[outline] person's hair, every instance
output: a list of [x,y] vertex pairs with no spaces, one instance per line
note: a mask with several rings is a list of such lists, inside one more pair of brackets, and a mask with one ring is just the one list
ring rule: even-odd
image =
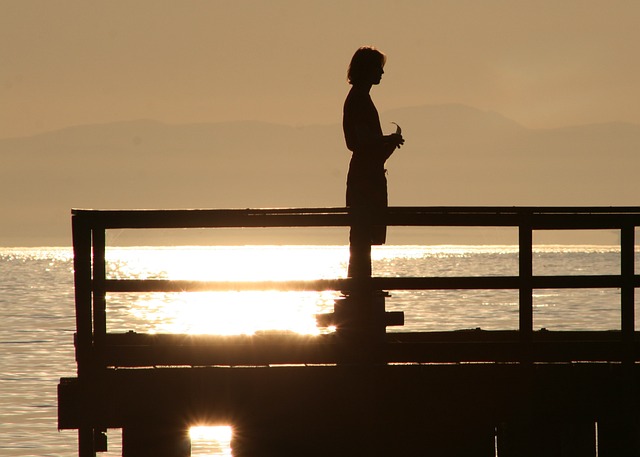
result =
[[386,64],[386,55],[372,46],[362,46],[354,54],[350,63],[347,74],[347,79],[350,84],[365,82],[369,79],[372,72],[381,68]]

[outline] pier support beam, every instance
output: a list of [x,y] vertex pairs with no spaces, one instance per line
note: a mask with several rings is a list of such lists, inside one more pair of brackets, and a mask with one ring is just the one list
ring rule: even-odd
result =
[[587,420],[557,420],[547,417],[542,417],[536,420],[522,419],[500,424],[498,428],[497,445],[498,457],[535,457],[539,456],[552,457],[596,457],[595,423]]
[[598,457],[636,457],[640,456],[640,421],[638,417],[638,413],[633,413],[629,412],[616,416],[604,417],[598,421]]
[[148,456],[161,457],[189,457],[191,454],[191,442],[188,428],[179,425],[175,426],[167,425],[139,425],[123,427],[122,436],[122,457],[144,457]]

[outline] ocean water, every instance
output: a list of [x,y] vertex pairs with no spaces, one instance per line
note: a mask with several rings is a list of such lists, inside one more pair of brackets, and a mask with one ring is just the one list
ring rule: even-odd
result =
[[[0,250],[0,448],[1,456],[77,456],[77,436],[75,431],[58,431],[56,389],[60,377],[75,376],[73,337],[75,326],[71,248],[6,248]],[[241,293],[235,292],[199,293],[110,294],[108,298],[107,318],[109,331],[216,333],[248,333],[273,329],[312,333],[328,331],[315,327],[313,314],[331,311],[336,293],[262,292]],[[108,278],[160,278],[210,280],[299,279],[337,278],[346,276],[348,248],[344,246],[250,246],[246,247],[116,248],[107,250]],[[518,291],[394,291],[387,301],[387,309],[405,311],[406,325],[389,331],[420,331],[480,328],[489,330],[518,328]],[[382,246],[373,249],[374,275],[381,276],[485,276],[517,275],[518,266],[517,248],[512,246]],[[619,329],[619,290],[591,289],[587,290],[535,290],[534,295],[534,327],[555,330],[596,330]],[[620,270],[619,247],[599,246],[537,246],[534,253],[534,275],[589,275],[618,274]],[[193,429],[193,455],[228,456],[229,429]],[[120,430],[109,430],[109,456],[121,455]]]

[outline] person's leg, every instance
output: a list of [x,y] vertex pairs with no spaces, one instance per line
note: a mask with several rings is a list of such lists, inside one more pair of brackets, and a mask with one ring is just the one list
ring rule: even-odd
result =
[[353,278],[357,278],[370,277],[372,272],[371,265],[371,234],[369,229],[361,226],[352,226],[350,232],[350,252],[348,272],[348,277]]

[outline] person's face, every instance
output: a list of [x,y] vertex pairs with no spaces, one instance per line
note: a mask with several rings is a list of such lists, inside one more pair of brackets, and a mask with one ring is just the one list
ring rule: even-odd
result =
[[371,75],[372,79],[372,84],[376,85],[380,83],[381,81],[382,75],[384,74],[384,70],[382,65],[374,70],[373,70]]

